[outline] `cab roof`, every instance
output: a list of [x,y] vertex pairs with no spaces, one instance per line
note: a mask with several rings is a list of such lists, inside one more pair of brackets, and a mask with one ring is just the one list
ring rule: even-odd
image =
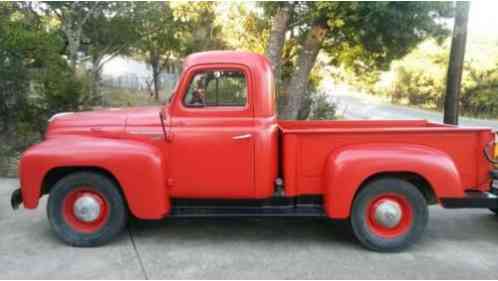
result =
[[209,51],[205,52],[196,53],[192,54],[187,57],[184,62],[184,70],[194,65],[205,64],[218,64],[229,63],[246,65],[250,67],[255,67],[263,65],[269,65],[270,63],[268,59],[265,56],[255,53],[240,51]]
[[182,79],[187,79],[185,76],[193,66],[200,65],[214,65],[233,64],[247,67],[250,71],[254,80],[252,92],[252,103],[254,106],[254,115],[260,117],[276,116],[275,90],[273,73],[270,62],[265,56],[255,53],[239,51],[209,51],[192,54],[185,59],[183,66]]

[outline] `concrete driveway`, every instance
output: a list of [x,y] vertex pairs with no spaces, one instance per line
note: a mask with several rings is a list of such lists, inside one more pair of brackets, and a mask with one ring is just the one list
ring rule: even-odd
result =
[[498,275],[498,218],[486,210],[445,210],[438,207],[431,207],[429,226],[422,240],[405,252],[394,254],[381,254],[365,250],[354,240],[345,223],[313,219],[251,219],[167,220],[150,222],[132,221],[127,231],[111,244],[97,248],[72,248],[60,242],[51,232],[45,213],[46,197],[37,210],[21,209],[15,212],[10,209],[10,192],[18,185],[17,180],[0,178],[0,279],[157,279],[239,279],[243,278],[256,279],[343,279],[348,278],[371,279],[375,278],[398,279],[496,279]]

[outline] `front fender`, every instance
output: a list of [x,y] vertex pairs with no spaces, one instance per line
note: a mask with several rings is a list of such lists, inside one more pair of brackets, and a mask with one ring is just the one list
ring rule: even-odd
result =
[[77,136],[60,136],[45,141],[32,147],[21,156],[20,171],[23,203],[26,208],[36,208],[41,194],[41,189],[44,178],[51,169],[69,167],[89,167],[102,169],[113,175],[119,183],[125,196],[125,198],[132,213],[139,218],[153,219],[160,218],[167,214],[170,208],[170,203],[166,187],[165,162],[158,146],[153,143],[133,140]]
[[464,189],[462,185],[461,177],[455,164],[449,155],[439,150],[426,146],[405,144],[378,143],[374,144],[364,144],[348,146],[332,153],[327,160],[324,172],[324,184],[325,198],[324,207],[328,216],[332,218],[345,218],[349,217],[352,203],[355,195],[363,182],[370,177],[380,173],[408,172],[418,174],[427,180],[432,187],[437,198],[446,197],[452,198],[464,196]]

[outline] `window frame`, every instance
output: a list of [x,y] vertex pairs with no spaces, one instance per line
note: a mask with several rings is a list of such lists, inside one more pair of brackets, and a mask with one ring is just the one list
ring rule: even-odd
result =
[[[216,116],[223,117],[254,117],[253,106],[253,101],[254,81],[252,73],[247,66],[239,64],[203,64],[201,65],[196,65],[186,69],[182,75],[180,88],[178,94],[175,98],[174,112],[179,116],[202,117]],[[240,71],[244,76],[246,80],[247,93],[246,104],[243,106],[192,106],[187,106],[183,103],[187,94],[193,79],[197,74],[206,71]]]
[[[216,107],[214,108],[223,107],[228,107],[243,108],[247,106],[249,93],[248,86],[248,80],[246,74],[242,71],[238,69],[211,69],[207,70],[199,70],[191,74],[189,82],[187,85],[185,93],[181,102],[184,107],[200,109],[198,108],[205,108]],[[208,105],[206,96],[206,104],[201,106],[192,105],[186,102],[189,91],[194,80],[197,75],[205,73],[212,72],[213,73],[218,71],[221,72],[238,72],[242,74],[245,82],[245,87],[246,91],[245,102],[243,105]],[[206,87],[206,93],[207,91],[207,84]]]

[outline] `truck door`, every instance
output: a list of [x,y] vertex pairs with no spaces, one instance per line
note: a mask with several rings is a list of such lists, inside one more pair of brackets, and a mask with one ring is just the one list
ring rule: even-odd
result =
[[239,66],[225,66],[217,68],[210,67],[195,67],[182,76],[187,78],[180,87],[178,95],[175,99],[175,111],[172,118],[172,137],[170,153],[171,157],[168,165],[171,171],[171,193],[174,197],[189,198],[243,198],[253,196],[255,192],[254,183],[254,126],[253,109],[250,98],[251,85],[249,71]]

